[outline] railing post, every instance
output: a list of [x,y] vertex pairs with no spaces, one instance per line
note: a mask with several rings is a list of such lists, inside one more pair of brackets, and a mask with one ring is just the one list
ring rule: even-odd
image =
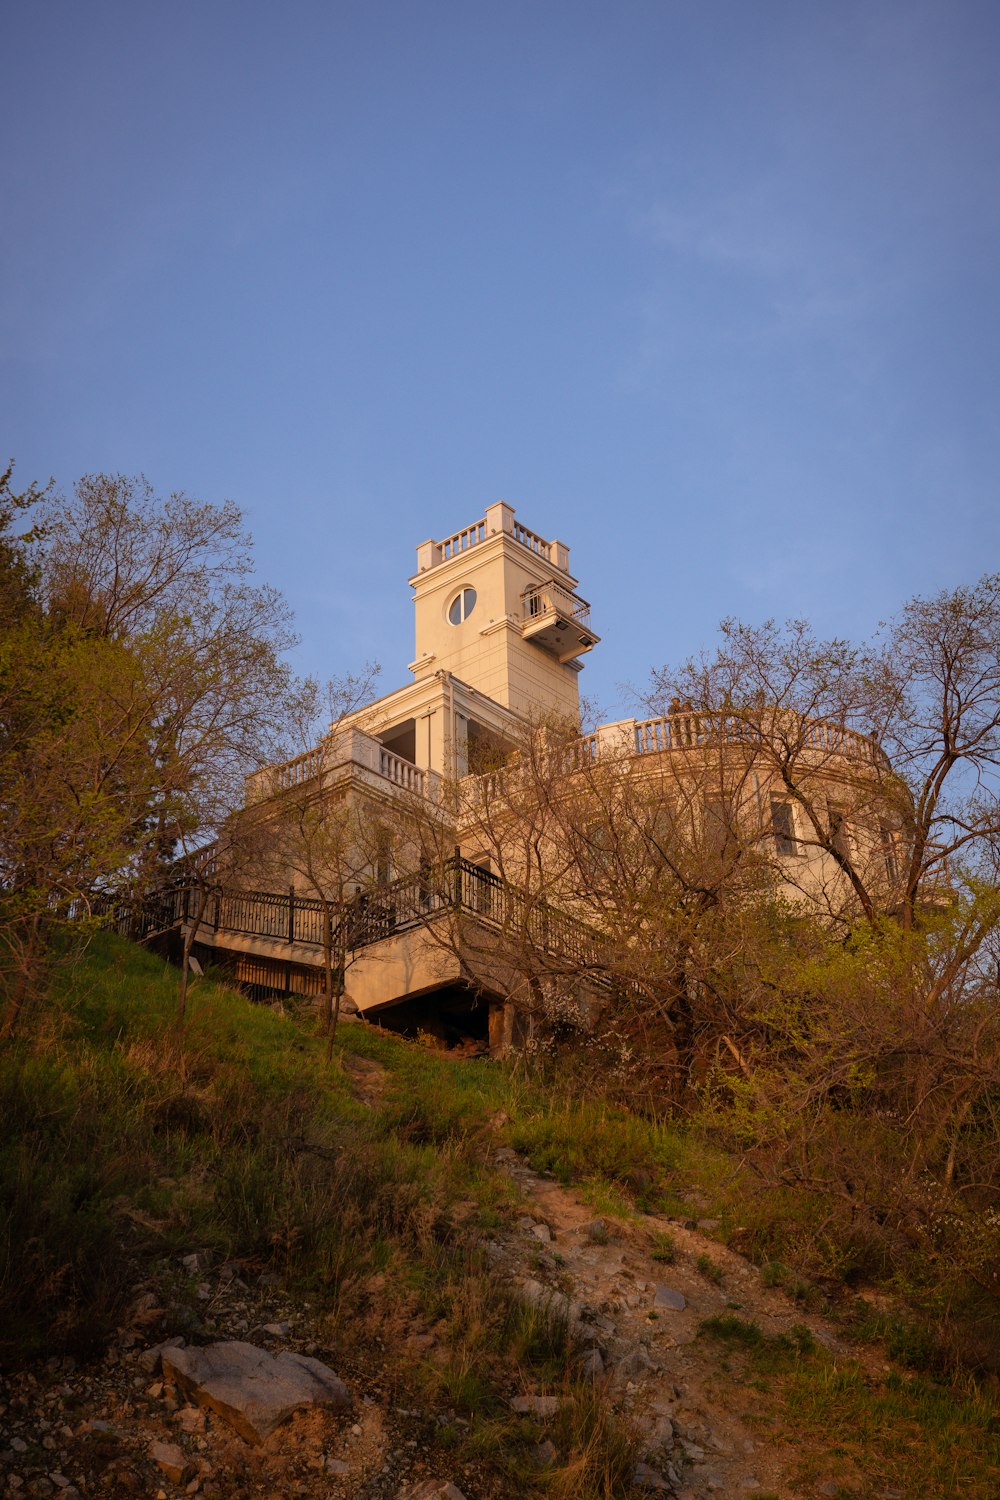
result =
[[294,942],[295,902],[295,894],[294,885],[289,885],[288,908],[288,923],[287,940],[290,945]]
[[456,845],[454,851],[453,903],[456,907],[460,907],[462,903],[462,863],[460,846]]

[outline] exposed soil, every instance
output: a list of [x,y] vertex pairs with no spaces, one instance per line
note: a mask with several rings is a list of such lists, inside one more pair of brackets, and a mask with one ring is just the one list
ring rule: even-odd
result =
[[[763,1286],[759,1269],[693,1225],[651,1215],[631,1224],[599,1219],[578,1194],[533,1171],[511,1150],[496,1153],[534,1208],[534,1217],[522,1220],[520,1242],[505,1241],[497,1256],[535,1297],[538,1284],[567,1299],[585,1339],[599,1348],[607,1394],[649,1439],[648,1459],[672,1491],[687,1500],[709,1495],[752,1496],[755,1490],[781,1494],[833,1495],[837,1492],[891,1496],[905,1491],[875,1488],[848,1458],[805,1453],[800,1434],[767,1420],[760,1392],[729,1372],[718,1343],[697,1335],[701,1320],[726,1313],[755,1322],[765,1336],[785,1335],[804,1326],[819,1344],[880,1374],[887,1368],[869,1347],[850,1347],[826,1319],[806,1313],[782,1291]],[[674,1260],[666,1264],[651,1254],[665,1235],[673,1242]],[[722,1273],[718,1283],[696,1268],[703,1255]],[[673,1308],[670,1293],[680,1293],[684,1308]]]
[[[0,1388],[0,1481],[8,1495],[138,1496],[333,1497],[343,1500],[395,1500],[406,1485],[430,1479],[454,1484],[465,1500],[505,1500],[519,1492],[501,1486],[491,1469],[462,1461],[438,1440],[443,1427],[460,1436],[469,1424],[452,1410],[414,1407],[390,1373],[394,1359],[434,1357],[435,1335],[421,1327],[368,1329],[364,1347],[327,1349],[319,1309],[284,1295],[272,1277],[241,1264],[214,1267],[191,1255],[137,1288],[132,1320],[102,1361],[86,1368],[57,1360]],[[733,1374],[718,1344],[697,1334],[700,1320],[735,1308],[769,1335],[804,1325],[831,1351],[873,1361],[871,1351],[845,1349],[840,1334],[822,1318],[805,1314],[781,1291],[765,1288],[755,1267],[711,1238],[709,1223],[701,1229],[651,1216],[628,1224],[599,1220],[578,1194],[534,1172],[510,1149],[492,1152],[492,1164],[513,1176],[527,1209],[518,1226],[487,1242],[495,1267],[529,1299],[567,1313],[583,1348],[583,1362],[609,1403],[644,1436],[645,1462],[635,1494],[662,1492],[690,1500],[768,1493],[800,1497],[854,1493],[860,1496],[910,1496],[860,1473],[849,1458],[806,1453],[796,1432],[769,1418],[760,1392]],[[163,1334],[165,1309],[182,1281],[190,1301],[193,1277],[199,1314],[189,1330],[196,1342],[229,1337],[302,1352],[330,1362],[353,1391],[355,1405],[345,1416],[313,1411],[295,1416],[259,1447],[251,1448],[211,1414],[185,1404],[153,1369],[145,1352]],[[180,1481],[169,1480],[149,1452],[154,1441],[180,1445],[187,1465]],[[379,1066],[352,1058],[349,1069],[359,1096],[375,1101],[383,1083]],[[656,1232],[671,1234],[676,1252],[671,1264],[653,1258]],[[706,1254],[722,1271],[719,1285],[696,1268]],[[512,1401],[543,1394],[511,1391]]]

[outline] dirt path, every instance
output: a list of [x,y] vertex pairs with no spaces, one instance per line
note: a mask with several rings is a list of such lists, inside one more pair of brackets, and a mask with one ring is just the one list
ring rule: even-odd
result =
[[[697,1336],[701,1320],[725,1313],[754,1322],[771,1337],[804,1327],[834,1355],[860,1357],[824,1319],[806,1314],[783,1292],[762,1286],[760,1270],[704,1233],[665,1218],[649,1216],[636,1226],[599,1220],[579,1195],[534,1172],[511,1150],[500,1150],[495,1159],[512,1176],[532,1208],[516,1235],[499,1242],[509,1272],[521,1281],[526,1297],[566,1310],[590,1352],[584,1358],[613,1401],[648,1439],[646,1487],[694,1500],[709,1496],[751,1496],[756,1491],[788,1495],[793,1478],[799,1496],[804,1468],[811,1471],[805,1494],[837,1495],[840,1484],[858,1492],[891,1496],[904,1491],[870,1490],[849,1458],[805,1453],[798,1433],[762,1423],[762,1394],[726,1369],[725,1352],[716,1341]],[[657,1235],[672,1240],[675,1255],[670,1263],[652,1257]],[[722,1274],[718,1284],[697,1269],[698,1256],[708,1256]]]

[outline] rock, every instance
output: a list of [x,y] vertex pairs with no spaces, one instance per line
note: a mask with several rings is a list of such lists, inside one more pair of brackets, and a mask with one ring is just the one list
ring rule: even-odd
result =
[[675,1439],[675,1432],[672,1420],[667,1416],[659,1415],[652,1420],[647,1429],[648,1437],[652,1448],[668,1452],[672,1449]]
[[189,1406],[180,1409],[176,1414],[175,1420],[185,1433],[191,1434],[204,1432],[206,1423],[205,1413],[197,1407]]
[[195,1274],[207,1268],[210,1262],[210,1257],[206,1251],[198,1251],[186,1255],[181,1258],[181,1264],[190,1274]]
[[540,1222],[533,1224],[530,1232],[543,1243],[550,1243],[553,1237],[548,1225]]
[[517,1414],[530,1414],[542,1417],[547,1417],[555,1415],[559,1408],[559,1397],[548,1395],[527,1395],[512,1399],[510,1403],[511,1409]]
[[183,1451],[178,1445],[164,1442],[153,1442],[148,1449],[150,1459],[172,1483],[180,1484],[188,1477],[189,1471],[188,1461]]
[[150,1348],[140,1352],[137,1357],[137,1362],[142,1370],[151,1375],[159,1374],[162,1352],[167,1349],[181,1348],[186,1344],[182,1336],[174,1336]]
[[287,1336],[290,1330],[290,1323],[286,1321],[280,1321],[263,1325],[262,1331],[270,1336],[279,1338]]
[[536,1459],[540,1467],[547,1468],[555,1464],[558,1458],[558,1451],[550,1439],[546,1438],[536,1446],[535,1453]]
[[545,1311],[551,1316],[571,1323],[575,1321],[579,1308],[560,1292],[544,1286],[535,1279],[527,1278],[521,1285],[521,1295],[524,1301]]
[[583,1231],[592,1242],[598,1244],[606,1244],[609,1238],[609,1232],[606,1222],[601,1218],[596,1218],[583,1227]]
[[644,1463],[636,1463],[632,1479],[633,1487],[650,1491],[669,1491],[671,1487],[662,1475]]
[[657,1369],[656,1365],[643,1345],[637,1344],[623,1355],[616,1365],[616,1375],[623,1379],[631,1379]]
[[604,1362],[599,1350],[595,1347],[590,1347],[581,1359],[580,1368],[581,1378],[591,1382],[596,1382],[603,1378],[605,1371]]
[[714,1218],[704,1218],[696,1221],[696,1226],[699,1231],[710,1233],[718,1230],[721,1226],[721,1220]]
[[274,1355],[245,1342],[235,1341],[196,1348],[176,1348],[162,1352],[164,1377],[177,1383],[196,1403],[212,1410],[250,1443],[259,1443],[296,1410],[318,1405],[340,1411],[351,1405],[347,1388],[331,1368],[319,1361],[287,1351]]
[[396,1500],[465,1500],[464,1494],[450,1482],[431,1479],[403,1486],[397,1493]]
[[336,1475],[345,1475],[351,1472],[351,1465],[345,1461],[334,1458],[328,1458],[325,1463],[326,1471],[331,1474]]
[[664,1284],[657,1284],[654,1296],[654,1308],[665,1308],[676,1311],[683,1311],[687,1305],[685,1296],[675,1289]]

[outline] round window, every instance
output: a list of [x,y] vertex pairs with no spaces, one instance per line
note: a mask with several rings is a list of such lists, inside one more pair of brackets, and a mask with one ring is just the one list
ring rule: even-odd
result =
[[448,618],[450,623],[454,625],[460,624],[470,616],[475,606],[477,597],[475,589],[468,587],[460,591],[451,604],[448,610]]

